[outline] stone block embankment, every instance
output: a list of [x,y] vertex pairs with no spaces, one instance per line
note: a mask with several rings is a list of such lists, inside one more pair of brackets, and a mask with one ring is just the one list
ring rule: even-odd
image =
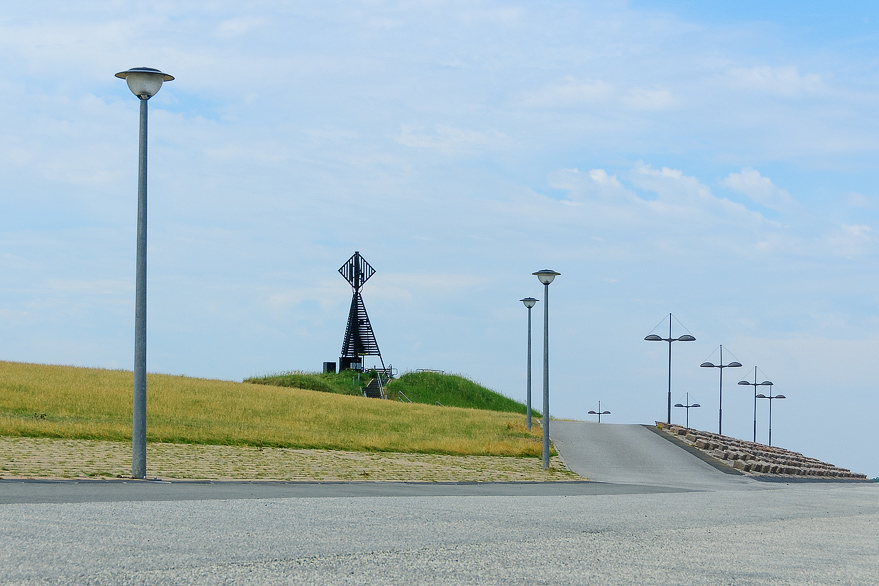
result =
[[866,480],[866,475],[854,473],[849,470],[832,465],[790,450],[683,427],[675,424],[669,425],[665,423],[657,422],[657,427],[666,433],[670,434],[724,463],[747,474],[798,477],[816,477]]

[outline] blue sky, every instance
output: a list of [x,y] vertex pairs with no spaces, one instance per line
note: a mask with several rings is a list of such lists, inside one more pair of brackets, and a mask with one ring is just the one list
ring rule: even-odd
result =
[[[752,432],[752,389],[734,384],[755,366],[788,398],[773,405],[773,443],[878,477],[874,361],[879,349],[876,268],[879,41],[874,4],[772,3],[608,2],[213,2],[196,3],[42,2],[5,7],[0,19],[0,103],[5,118],[0,134],[0,355],[3,359],[129,369],[132,365],[138,102],[114,73],[136,66],[156,67],[176,76],[150,102],[148,370],[238,381],[253,374],[314,369],[339,356],[351,290],[336,270],[357,249],[378,271],[362,292],[385,360],[402,371],[429,368],[461,373],[514,398],[524,399],[526,296],[544,297],[533,271],[547,267],[563,273],[551,287],[551,411],[556,417],[585,419],[600,399],[610,422],[651,422],[665,417],[667,346],[642,340],[671,311],[698,341],[674,345],[674,402],[690,397],[704,406],[689,414],[693,426],[716,430],[718,372],[697,367],[722,344],[745,368],[724,374],[724,432],[748,439]],[[768,405],[758,410],[758,440],[766,441]],[[535,330],[542,328],[542,301],[535,308]]]

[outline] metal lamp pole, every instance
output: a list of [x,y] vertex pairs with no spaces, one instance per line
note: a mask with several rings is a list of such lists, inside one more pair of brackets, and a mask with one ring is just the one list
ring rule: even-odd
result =
[[672,398],[671,385],[672,359],[672,342],[679,341],[695,341],[696,339],[692,335],[686,334],[676,338],[672,338],[672,315],[670,312],[669,317],[669,338],[663,338],[655,334],[651,334],[645,337],[645,341],[663,341],[668,342],[669,346],[668,361],[668,390],[667,403],[668,407],[667,412],[667,423],[671,425]]
[[686,408],[686,428],[689,429],[688,417],[690,408],[698,408],[702,406],[698,403],[690,404],[689,401],[689,396],[686,392],[686,404],[677,403],[673,407],[682,408]]
[[117,73],[116,77],[126,80],[129,88],[140,100],[137,242],[135,324],[135,345],[132,424],[132,478],[143,479],[146,475],[146,288],[147,200],[147,140],[148,100],[159,91],[164,81],[173,81],[174,77],[152,68],[140,67]]
[[559,273],[549,269],[545,269],[533,273],[544,286],[544,345],[543,368],[543,412],[542,417],[543,439],[543,469],[549,469],[549,421],[550,417],[549,413],[549,324],[548,301],[548,291],[549,285]]
[[527,400],[526,423],[527,429],[531,431],[532,423],[531,392],[531,366],[532,362],[531,358],[532,352],[531,317],[531,310],[538,300],[531,297],[527,297],[521,300],[527,309],[527,328],[528,332],[527,349]]
[[773,382],[766,380],[757,384],[757,368],[755,365],[754,381],[752,384],[750,381],[742,380],[738,382],[738,385],[749,386],[754,386],[754,408],[753,431],[753,442],[756,443],[756,424],[757,398],[757,386],[773,386]]
[[591,410],[587,412],[589,413],[587,414],[594,414],[598,415],[598,423],[602,422],[601,421],[601,415],[604,415],[611,414],[611,412],[607,410],[603,411],[601,409],[601,404],[599,400],[598,407],[598,411]]
[[720,364],[714,364],[710,362],[704,362],[699,366],[704,367],[711,367],[718,368],[720,373],[719,410],[719,415],[718,434],[722,436],[722,394],[723,372],[723,368],[736,367],[742,367],[742,364],[736,361],[731,362],[728,364],[723,364],[723,348],[720,344]]
[[772,445],[771,440],[772,440],[771,435],[772,427],[771,429],[772,415],[772,400],[777,399],[786,399],[785,395],[780,394],[773,396],[771,394],[768,396],[762,394],[758,394],[755,398],[763,398],[769,400],[769,441],[768,445],[771,446]]

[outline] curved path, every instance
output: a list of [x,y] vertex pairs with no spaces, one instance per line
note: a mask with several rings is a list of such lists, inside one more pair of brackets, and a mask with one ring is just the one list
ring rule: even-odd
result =
[[566,421],[552,421],[550,428],[551,438],[563,461],[569,469],[591,480],[601,482],[684,488],[698,490],[713,490],[765,488],[764,484],[744,476],[725,473],[642,425],[629,425]]

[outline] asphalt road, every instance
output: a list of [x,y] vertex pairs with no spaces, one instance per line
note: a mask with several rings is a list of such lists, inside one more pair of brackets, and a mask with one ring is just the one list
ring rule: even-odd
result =
[[[758,483],[695,467],[710,479],[677,474],[672,464],[665,465],[671,487],[652,484],[653,472],[630,483],[517,483],[500,485],[375,483],[284,483],[40,482],[0,481],[0,574],[1,584],[300,584],[736,584],[875,584],[879,559],[879,483]],[[574,444],[570,437],[561,455],[574,458]],[[617,468],[609,461],[602,469]]]
[[682,488],[591,482],[575,482],[439,483],[363,482],[189,481],[70,480],[0,480],[0,504],[54,504],[100,502],[128,502],[255,499],[282,498],[343,498],[443,496],[569,496],[682,492]]
[[725,473],[642,425],[601,424],[592,422],[551,421],[550,430],[553,442],[567,468],[594,481],[655,486],[670,486],[701,490],[745,490],[762,488],[762,483],[736,473]]

